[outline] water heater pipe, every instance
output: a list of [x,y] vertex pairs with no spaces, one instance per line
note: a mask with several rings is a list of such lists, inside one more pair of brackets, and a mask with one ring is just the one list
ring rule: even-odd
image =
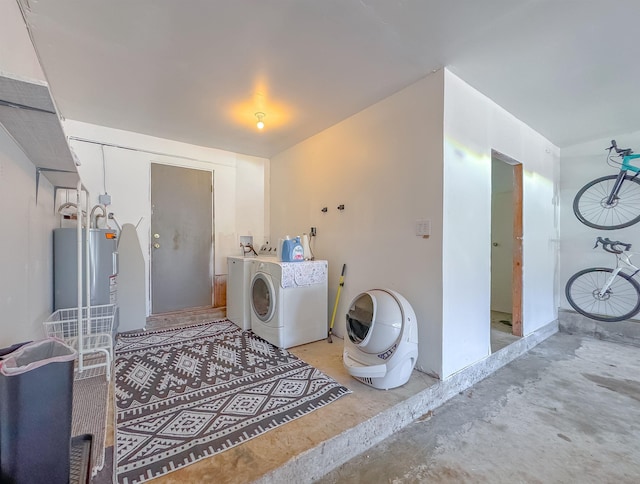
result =
[[[107,217],[107,211],[105,206],[101,204],[97,204],[91,209],[90,220],[91,224],[90,227],[93,228],[98,228],[98,223],[97,221],[98,217],[102,217],[106,219]],[[102,215],[96,215],[94,219],[94,217],[96,209],[100,209],[102,211]]]

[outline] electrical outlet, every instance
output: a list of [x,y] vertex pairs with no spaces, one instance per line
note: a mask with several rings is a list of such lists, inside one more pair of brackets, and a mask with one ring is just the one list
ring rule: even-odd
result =
[[313,237],[317,235],[316,231],[316,227],[311,227],[310,232],[310,236]]

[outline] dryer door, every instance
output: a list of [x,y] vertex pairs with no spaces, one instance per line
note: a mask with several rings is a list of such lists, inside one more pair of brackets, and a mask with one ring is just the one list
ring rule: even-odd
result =
[[258,271],[254,276],[251,283],[251,304],[252,310],[256,317],[263,322],[268,322],[274,316],[276,301],[273,284],[270,277],[266,274]]

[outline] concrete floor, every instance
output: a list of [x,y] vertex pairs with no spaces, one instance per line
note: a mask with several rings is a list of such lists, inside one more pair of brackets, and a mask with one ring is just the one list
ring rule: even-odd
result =
[[472,483],[550,483],[640,483],[640,348],[586,337],[557,333],[519,358],[362,454],[320,479],[317,483],[417,483],[421,482]]
[[[352,393],[327,406],[222,453],[152,481],[156,483],[211,482],[223,483],[358,482],[640,482],[640,423],[640,393],[638,348],[555,332],[558,325],[552,324],[525,338],[511,337],[501,343],[512,343],[500,349],[494,348],[486,359],[442,382],[415,371],[406,386],[388,391],[378,391],[351,378],[342,366],[342,341],[334,336],[332,345],[323,340],[289,350],[351,389]],[[111,475],[106,469],[95,478],[93,484],[111,482]],[[112,441],[112,429],[109,425],[108,446]]]

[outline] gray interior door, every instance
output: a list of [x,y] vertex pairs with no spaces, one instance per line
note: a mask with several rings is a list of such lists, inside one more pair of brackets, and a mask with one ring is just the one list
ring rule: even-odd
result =
[[212,228],[213,190],[212,172],[151,163],[151,273],[152,313],[156,314],[190,308],[212,306],[213,244]]

